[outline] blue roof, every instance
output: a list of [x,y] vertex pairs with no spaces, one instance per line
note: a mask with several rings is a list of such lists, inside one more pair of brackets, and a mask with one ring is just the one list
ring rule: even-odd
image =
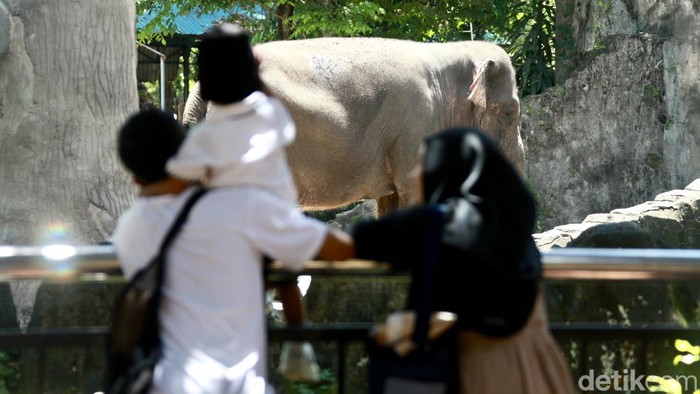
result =
[[[198,14],[196,9],[188,14],[179,14],[177,6],[173,6],[173,12],[176,15],[174,21],[176,29],[175,34],[186,35],[201,35],[210,27],[229,17],[233,13],[237,10],[218,10],[214,12]],[[151,11],[138,16],[136,26],[137,30],[141,29],[149,22],[153,19],[155,15]]]

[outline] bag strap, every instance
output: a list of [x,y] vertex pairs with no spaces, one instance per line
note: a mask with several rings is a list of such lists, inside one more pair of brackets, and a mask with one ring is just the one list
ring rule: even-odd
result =
[[171,225],[168,231],[161,242],[157,255],[152,261],[158,265],[158,272],[157,276],[159,289],[164,275],[164,257],[166,252],[179,232],[180,229],[187,219],[192,208],[199,198],[203,196],[209,189],[200,188],[195,190],[182,207],[178,215]]
[[417,298],[416,319],[412,340],[419,348],[424,347],[427,341],[436,283],[439,249],[441,242],[445,218],[445,208],[441,205],[432,205],[427,211],[427,224],[426,245],[422,267],[419,286],[420,292]]

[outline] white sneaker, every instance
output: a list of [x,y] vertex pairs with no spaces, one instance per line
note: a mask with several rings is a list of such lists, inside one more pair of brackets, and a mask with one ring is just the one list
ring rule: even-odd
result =
[[316,361],[314,350],[311,344],[307,342],[283,342],[280,358],[280,363],[277,372],[286,379],[296,381],[317,382],[320,378],[320,368]]

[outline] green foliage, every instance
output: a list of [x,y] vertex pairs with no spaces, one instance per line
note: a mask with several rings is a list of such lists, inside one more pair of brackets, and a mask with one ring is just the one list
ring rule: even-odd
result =
[[456,1],[422,0],[274,0],[262,1],[234,0],[136,0],[137,12],[141,14],[147,11],[156,16],[139,33],[139,41],[162,40],[174,31],[174,12],[199,14],[224,9],[233,10],[229,20],[239,22],[253,33],[253,43],[282,39],[295,39],[325,36],[372,36],[427,41],[453,41],[473,38],[497,42],[507,48],[516,67],[521,95],[538,94],[554,83],[555,0],[462,0]]
[[677,365],[681,363],[688,365],[690,365],[699,361],[700,361],[700,346],[694,346],[689,342],[685,340],[677,339],[674,343],[675,349],[682,353],[677,355],[674,359],[673,364]]
[[374,24],[380,21],[386,12],[383,8],[370,1],[349,1],[345,6],[328,8],[321,4],[313,2],[302,3],[303,7],[295,7],[295,13],[290,17],[290,21],[294,27],[294,31],[290,38],[301,38],[325,36],[366,36],[372,34]]
[[167,2],[162,2],[155,0],[136,0],[136,4],[137,14],[140,15],[148,11],[156,15],[153,19],[146,24],[138,33],[136,38],[141,42],[154,41],[164,43],[166,38],[171,35],[175,31],[174,18],[175,14],[172,10],[172,4]]
[[19,351],[15,349],[7,349],[0,352],[0,393],[8,393],[17,392],[21,383],[21,377],[19,365]]
[[555,8],[554,0],[523,0],[513,5],[511,12],[510,26],[508,30],[504,32],[507,41],[511,43],[510,52],[517,71],[517,77],[520,90],[522,96],[541,93],[545,88],[554,86],[555,81],[554,66]]
[[[666,376],[650,375],[646,379],[646,383],[649,384],[649,391],[656,392],[660,392],[670,394],[683,394],[684,388],[691,388],[686,386],[688,382],[697,386],[697,376],[690,376],[690,380],[686,379],[682,382],[678,380],[682,378],[678,376],[675,377],[667,375]],[[677,366],[680,364],[691,365],[700,361],[700,346],[695,346],[685,340],[677,339],[674,343],[676,350],[680,352],[673,360],[673,365]],[[693,391],[693,394],[700,394],[700,389]],[[683,378],[687,378],[685,375]]]
[[331,394],[335,392],[335,378],[333,370],[328,368],[323,368],[320,373],[320,378],[318,382],[313,383],[309,383],[290,381],[285,381],[283,391],[281,392],[293,394]]

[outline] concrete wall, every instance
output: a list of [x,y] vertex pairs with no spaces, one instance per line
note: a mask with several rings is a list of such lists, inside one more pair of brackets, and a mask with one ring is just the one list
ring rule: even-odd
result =
[[559,85],[539,95],[523,99],[521,131],[525,145],[527,177],[540,202],[540,231],[567,223],[579,222],[589,214],[637,204],[650,199],[662,191],[682,187],[700,175],[700,72],[700,4],[695,0],[614,0],[603,2],[584,0],[573,2],[562,0],[557,5],[571,7],[571,33],[568,40],[571,71]]

